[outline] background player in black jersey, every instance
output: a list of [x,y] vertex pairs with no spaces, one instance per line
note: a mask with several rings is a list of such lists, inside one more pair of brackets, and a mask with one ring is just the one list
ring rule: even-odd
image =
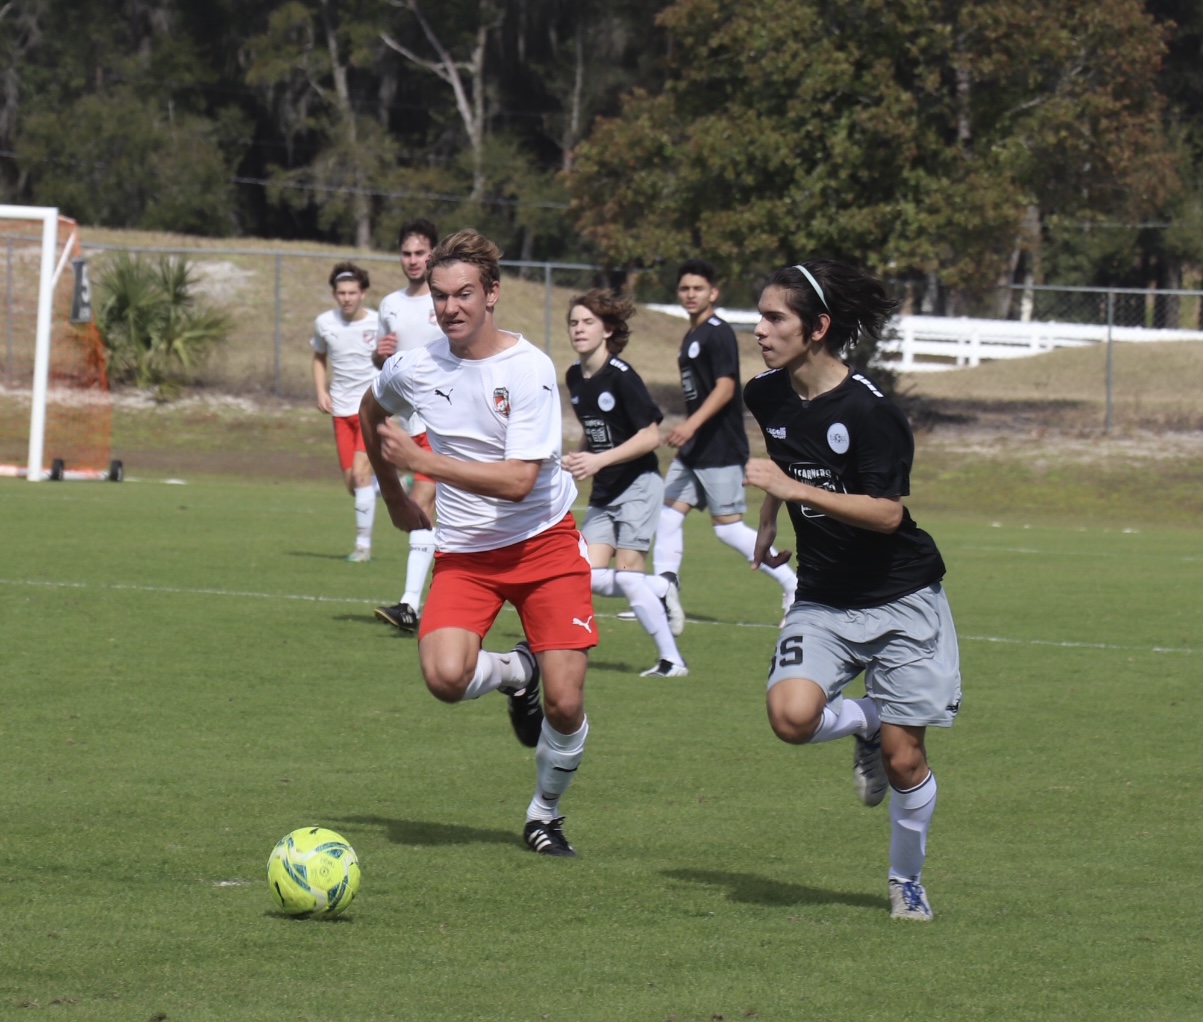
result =
[[[743,486],[743,467],[749,455],[740,390],[739,348],[733,329],[714,313],[719,294],[714,267],[703,259],[689,259],[678,268],[677,298],[689,317],[690,325],[679,350],[678,361],[687,417],[667,434],[666,444],[678,450],[665,479],[665,500],[657,525],[654,553],[654,570],[677,586],[683,553],[683,525],[686,514],[693,508],[709,510],[716,536],[752,564],[757,533],[743,522],[746,501]],[[793,602],[796,575],[784,560],[765,561],[757,566],[781,585],[784,609]]]
[[606,289],[593,289],[570,300],[567,322],[572,346],[579,358],[565,373],[574,412],[584,430],[578,450],[565,455],[564,465],[578,482],[592,478],[592,491],[581,531],[588,544],[594,594],[626,597],[636,617],[657,645],[658,662],[641,675],[645,677],[681,677],[689,672],[673,638],[683,630],[684,620],[675,584],[666,577],[645,575],[645,558],[653,537],[664,491],[655,451],[660,443],[659,424],[663,417],[636,371],[620,357],[630,337],[628,321],[636,309],[633,302]]
[[[773,272],[761,296],[756,337],[768,370],[748,382],[744,400],[763,431],[769,458],[749,460],[745,479],[766,492],[756,544],[756,561],[771,563],[781,558],[771,552],[779,507],[785,503],[797,537],[798,596],[780,631],[769,672],[767,706],[772,729],[784,742],[803,744],[855,736],[854,781],[865,805],[879,804],[889,785],[891,831],[888,884],[892,917],[928,921],[933,915],[920,878],[936,796],[936,781],[926,759],[925,728],[951,725],[961,700],[958,645],[942,580],[946,569],[933,539],[915,524],[904,505],[915,448],[906,416],[868,378],[849,369],[839,354],[863,330],[876,336],[895,307],[878,280],[838,263],[817,260]],[[843,689],[863,671],[867,696],[860,699],[842,698]]]

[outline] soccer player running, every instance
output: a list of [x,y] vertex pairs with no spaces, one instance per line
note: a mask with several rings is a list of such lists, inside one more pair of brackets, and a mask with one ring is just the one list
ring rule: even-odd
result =
[[[431,221],[420,218],[403,223],[399,233],[400,263],[407,282],[405,288],[389,293],[380,303],[379,314],[383,335],[377,345],[377,367],[397,351],[409,351],[442,337],[426,277],[428,259],[438,240],[437,228]],[[396,605],[376,607],[375,614],[379,619],[405,632],[417,632],[423,590],[435,553],[434,530],[427,528],[409,532],[409,550],[404,591]],[[435,482],[429,476],[414,473],[410,495],[433,523],[435,516]],[[430,451],[421,417],[415,413],[404,426],[414,442]]]
[[[892,918],[929,921],[933,914],[920,877],[938,788],[924,749],[927,726],[951,726],[961,701],[958,643],[942,580],[946,568],[932,537],[917,527],[905,505],[914,450],[913,436],[904,414],[868,377],[852,371],[839,355],[863,331],[876,336],[896,306],[878,280],[835,262],[816,260],[774,271],[762,293],[755,334],[768,370],[748,381],[744,400],[763,431],[769,458],[748,461],[746,482],[765,491],[755,552],[757,563],[774,563],[784,556],[771,554],[779,508],[784,503],[797,536],[798,596],[780,630],[770,667],[767,698],[769,722],[779,738],[793,744],[820,743],[851,735],[855,738],[854,783],[862,803],[879,805],[889,786],[891,831],[888,884]],[[843,689],[863,671],[866,697],[843,698]]]
[[379,334],[378,313],[363,305],[371,282],[368,273],[352,262],[340,262],[333,267],[329,280],[337,307],[316,317],[311,345],[313,350],[312,371],[318,409],[332,417],[339,461],[345,484],[354,501],[356,528],[355,547],[346,560],[353,562],[370,562],[373,525],[376,501],[371,469],[360,430],[359,407],[361,399],[378,371],[373,359]]
[[[511,723],[521,744],[535,748],[536,786],[525,817],[524,840],[535,853],[563,856],[576,854],[563,833],[559,802],[581,762],[588,728],[583,699],[588,650],[596,644],[588,560],[571,512],[577,488],[561,465],[562,419],[552,360],[519,335],[498,329],[493,318],[501,287],[498,248],[475,230],[463,230],[444,239],[429,256],[428,281],[444,338],[389,358],[361,404],[365,444],[394,526],[405,531],[430,528],[428,514],[404,491],[398,471],[423,473],[436,481],[436,557],[430,589],[418,631],[420,665],[429,691],[445,703],[478,698],[498,688],[507,694]],[[483,638],[507,600],[516,608],[527,637],[509,652],[483,651]],[[432,450],[424,450],[388,416],[421,414]]]
[[709,509],[716,537],[777,581],[783,590],[782,605],[787,609],[793,599],[796,582],[795,573],[786,563],[753,562],[756,532],[742,521],[746,505],[743,483],[743,467],[749,455],[740,390],[739,348],[733,329],[714,313],[719,292],[714,267],[703,259],[689,259],[678,268],[677,298],[689,317],[690,326],[679,348],[678,362],[687,415],[666,437],[666,444],[678,450],[665,479],[665,499],[657,526],[653,558],[655,573],[668,579],[677,588],[683,553],[683,522],[691,508]]
[[605,289],[593,289],[571,299],[567,318],[571,344],[579,358],[565,373],[574,412],[584,429],[579,449],[564,456],[564,465],[578,482],[593,478],[592,489],[581,530],[587,542],[594,594],[626,597],[637,619],[656,643],[658,662],[640,674],[644,677],[682,677],[689,671],[673,637],[680,634],[685,622],[675,586],[666,577],[645,575],[645,563],[663,496],[663,484],[655,451],[660,443],[659,423],[664,418],[637,372],[620,357],[630,338],[629,318],[636,312],[633,300]]

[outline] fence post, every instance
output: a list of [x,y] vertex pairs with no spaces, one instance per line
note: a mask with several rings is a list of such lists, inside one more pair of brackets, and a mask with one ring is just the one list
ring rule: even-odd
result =
[[14,310],[13,305],[14,293],[13,270],[13,255],[14,243],[10,238],[6,245],[6,327],[7,343],[6,376],[11,378],[13,371],[13,320]]
[[1113,334],[1112,330],[1114,321],[1115,293],[1112,289],[1107,291],[1107,339],[1106,362],[1106,391],[1104,432],[1110,433],[1113,420],[1112,394],[1113,370]]
[[273,392],[276,397],[281,396],[281,327],[282,301],[281,294],[282,256],[280,252],[276,252],[274,258],[274,377]]
[[545,302],[544,317],[545,339],[545,352],[550,358],[551,352],[551,331],[552,309],[552,268],[550,263],[544,263],[544,270]]

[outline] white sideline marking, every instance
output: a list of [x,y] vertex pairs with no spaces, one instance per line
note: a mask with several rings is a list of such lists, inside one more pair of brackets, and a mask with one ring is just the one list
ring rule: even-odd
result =
[[[125,583],[106,583],[95,585],[83,582],[0,578],[0,585],[84,589],[97,588],[106,590],[280,600],[322,603],[353,604],[362,606],[389,604],[389,598],[338,597],[308,594],[271,593],[210,588],[194,588]],[[1077,648],[1113,651],[1131,651],[1161,653],[1197,654],[1201,650],[1191,647],[1139,646],[1092,642],[1010,638],[1006,637],[958,634],[959,641],[966,641],[1073,649]],[[701,621],[686,617],[687,622],[695,627],[710,626],[778,630],[777,625],[769,622],[725,621]],[[616,618],[617,613],[595,613],[596,618]],[[504,608],[507,612],[514,612],[512,607],[507,604]]]

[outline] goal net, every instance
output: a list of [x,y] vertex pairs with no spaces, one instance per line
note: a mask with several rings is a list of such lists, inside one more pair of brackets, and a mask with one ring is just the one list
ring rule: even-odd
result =
[[90,298],[77,224],[52,209],[0,205],[0,475],[23,475],[31,479],[120,478],[121,466],[110,457],[111,407],[103,344],[91,319]]

